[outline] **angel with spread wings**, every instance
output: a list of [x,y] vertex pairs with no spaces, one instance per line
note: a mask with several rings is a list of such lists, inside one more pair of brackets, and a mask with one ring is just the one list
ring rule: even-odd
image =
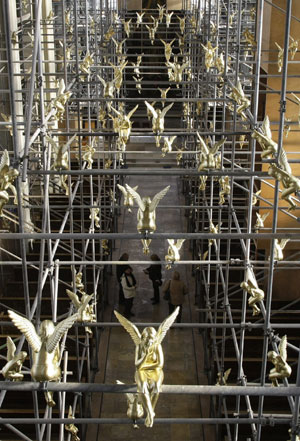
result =
[[46,140],[50,143],[53,149],[54,162],[52,166],[52,169],[57,170],[69,170],[69,147],[72,143],[76,137],[76,133],[75,135],[69,139],[67,143],[63,144],[60,145],[59,142],[55,142],[53,138],[50,136],[46,136]]
[[179,252],[185,240],[186,239],[178,239],[176,243],[174,239],[167,239],[167,240],[169,244],[168,250],[168,254],[165,256],[165,260],[171,263],[167,265],[166,264],[166,269],[171,269],[171,264],[180,260],[180,254]]
[[[156,209],[160,201],[166,194],[171,186],[166,187],[154,196],[152,201],[150,197],[145,197],[141,198],[139,194],[132,188],[127,184],[125,184],[126,189],[133,198],[137,202],[138,206],[137,217],[138,222],[137,225],[137,229],[139,233],[146,233],[144,232],[153,233],[156,229]],[[141,239],[144,247],[144,253],[147,254],[149,253],[149,246],[151,242],[151,239]]]
[[166,64],[166,65],[170,70],[171,68],[171,76],[170,81],[174,81],[176,83],[176,87],[179,88],[179,84],[182,82],[183,74],[184,70],[190,65],[188,64],[190,63],[186,62],[181,65],[178,63],[177,58],[178,57],[174,57],[174,62],[167,61]]
[[[61,377],[61,370],[60,365],[61,357],[59,343],[61,339],[73,325],[78,318],[78,313],[74,314],[68,317],[56,325],[50,320],[45,320],[40,323],[38,334],[36,331],[34,326],[31,321],[8,309],[8,315],[16,327],[22,332],[33,351],[33,363],[31,369],[31,375],[34,381],[41,382],[53,381],[58,382]],[[53,392],[47,391],[45,393],[45,397],[47,404],[51,407],[55,406],[55,403],[53,399]]]
[[54,114],[53,115],[56,120],[62,120],[65,110],[65,106],[67,102],[72,95],[72,91],[66,91],[65,83],[63,79],[61,79],[59,83],[59,86],[56,98],[52,99],[50,103],[49,102],[48,110],[49,112],[53,110],[54,110]]
[[164,44],[165,50],[165,58],[168,63],[172,55],[172,44],[174,43],[175,39],[168,43],[161,39],[159,40]]
[[164,14],[166,18],[166,26],[168,29],[171,23],[171,20],[172,16],[174,13],[174,11],[173,11],[170,13],[167,12]]
[[10,189],[13,194],[14,198],[14,204],[18,204],[17,196],[17,192],[15,187],[13,183],[19,174],[18,170],[17,170],[10,166],[10,160],[8,151],[5,149],[2,155],[0,166],[0,217],[4,216],[3,215],[3,206],[9,202],[9,197],[8,190]]
[[206,46],[201,43],[201,45],[205,51],[205,64],[207,72],[209,72],[209,69],[215,66],[215,55],[218,48],[218,46],[214,47],[213,47],[211,42],[209,41],[208,41]]
[[185,28],[185,21],[186,17],[184,17],[182,18],[177,15],[175,16],[177,17],[179,21],[179,25],[181,33],[182,34],[184,34]]
[[120,140],[126,145],[129,140],[132,127],[132,122],[130,119],[135,112],[138,108],[139,105],[137,105],[127,114],[120,112],[111,106],[111,108],[118,116],[118,132]]
[[274,240],[274,260],[279,261],[284,260],[283,251],[290,239],[288,238],[286,239],[281,239],[280,241],[277,239]]
[[272,386],[279,387],[278,379],[282,379],[290,377],[292,370],[287,361],[287,336],[285,335],[280,339],[279,350],[279,354],[274,351],[269,351],[267,356],[269,361],[274,364],[274,368],[270,369],[269,378],[272,382]]
[[[132,195],[125,189],[125,187],[119,184],[117,184],[118,187],[121,191],[123,193],[124,199],[123,205],[126,207],[128,207],[128,212],[131,212],[131,208],[134,204],[134,199]],[[138,186],[133,187],[133,189],[135,192],[138,188]]]
[[145,427],[152,427],[155,415],[155,409],[164,377],[163,370],[164,362],[164,358],[161,344],[167,332],[174,322],[179,312],[178,306],[173,313],[162,322],[157,331],[152,327],[145,327],[141,334],[137,327],[132,323],[116,311],[114,313],[121,324],[130,335],[136,347],[135,356],[135,365],[136,369],[135,376],[135,381],[137,385],[137,391],[146,414]]
[[235,101],[238,106],[237,110],[237,114],[241,116],[242,120],[246,121],[247,117],[244,111],[251,105],[251,101],[247,98],[244,92],[240,81],[238,79],[236,85],[232,87],[232,90],[230,95],[228,96],[234,101]]
[[256,316],[260,313],[260,309],[256,304],[264,299],[265,295],[263,290],[258,287],[257,281],[253,271],[252,267],[248,267],[246,271],[245,279],[240,285],[240,287],[246,291],[250,296],[248,300],[248,305],[252,308],[253,312],[252,316]]
[[90,53],[88,50],[84,58],[79,65],[79,68],[84,74],[89,75],[90,73],[90,69],[94,62],[93,54],[90,54]]
[[162,148],[162,157],[165,157],[166,154],[172,152],[172,145],[175,140],[177,137],[178,136],[174,136],[170,137],[164,137],[164,144]]
[[162,6],[158,4],[157,6],[158,10],[158,18],[161,24],[163,20],[163,19],[165,12],[164,14],[165,9],[165,5],[162,5]]
[[136,29],[140,28],[139,27],[142,23],[143,17],[145,13],[146,12],[140,13],[136,12],[137,16],[136,23]]
[[220,154],[218,151],[222,145],[226,142],[227,138],[224,138],[217,142],[213,144],[211,138],[208,139],[208,141],[211,145],[210,149],[207,144],[197,131],[197,135],[200,142],[200,163],[198,167],[198,171],[213,169],[217,169],[221,167],[220,158]]
[[125,39],[121,41],[116,41],[112,36],[112,41],[113,41],[116,47],[116,53],[119,57],[120,56],[123,54],[123,45],[126,40],[127,39]]
[[217,380],[216,385],[221,385],[219,386],[227,385],[227,381],[229,376],[231,372],[231,368],[228,368],[222,375],[222,372],[218,372],[217,375]]
[[164,119],[166,114],[172,107],[174,103],[172,103],[166,107],[163,108],[163,110],[159,109],[155,109],[151,104],[146,101],[144,101],[149,111],[152,115],[152,129],[155,134],[159,134],[164,132]]
[[21,372],[22,366],[26,357],[28,352],[22,351],[16,354],[16,347],[12,339],[8,335],[7,340],[7,362],[2,369],[2,374],[6,380],[7,379],[14,381],[22,381],[24,376]]
[[[94,305],[89,305],[89,303],[93,298],[95,294],[87,295],[84,291],[80,290],[81,299],[79,299],[78,295],[74,292],[66,288],[66,293],[76,309],[78,314],[78,318],[77,321],[81,323],[85,322],[89,322],[91,323],[96,321],[96,316],[94,312]],[[85,331],[90,334],[92,334],[92,331],[90,327],[85,327]],[[82,307],[84,304],[84,308]]]
[[151,46],[152,45],[154,44],[156,29],[154,26],[150,26],[146,25],[147,30],[148,28],[149,38],[151,42]]
[[230,178],[229,176],[221,176],[219,180],[220,189],[219,194],[219,205],[223,205],[225,202],[225,195],[229,196],[231,191]]
[[291,195],[300,191],[300,179],[296,177],[279,167],[273,162],[268,169],[268,174],[276,179],[276,180],[280,181],[285,189],[281,192],[281,198],[289,203],[290,207],[289,206],[288,211],[294,210],[297,206],[295,202],[292,200]]
[[272,139],[272,133],[270,127],[270,123],[268,115],[266,115],[261,126],[260,126],[259,130],[254,130],[251,136],[252,138],[256,139],[259,143],[263,151],[261,154],[261,158],[269,158],[273,156],[277,153],[278,148],[278,144],[274,141]]
[[125,33],[126,33],[127,38],[131,37],[130,36],[131,28],[131,23],[132,19],[130,19],[127,21],[123,19],[121,19],[121,21],[123,24]]
[[256,218],[257,216],[256,222],[254,226],[255,233],[256,231],[257,233],[259,229],[264,228],[264,222],[268,216],[269,216],[270,212],[265,213],[261,215],[257,212],[256,213]]
[[[105,98],[112,98],[114,97],[115,83],[115,79],[111,80],[113,81],[108,81],[106,82],[101,76],[97,75],[97,77],[102,84],[104,89],[103,92],[104,99]],[[109,110],[110,108],[110,101],[108,104]]]

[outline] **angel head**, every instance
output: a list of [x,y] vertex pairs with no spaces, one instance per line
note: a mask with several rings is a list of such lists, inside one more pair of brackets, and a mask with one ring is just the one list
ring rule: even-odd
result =
[[38,335],[43,339],[45,339],[51,336],[53,333],[55,329],[55,327],[54,323],[50,320],[45,320],[40,324]]
[[154,327],[146,327],[142,332],[141,337],[141,341],[143,345],[143,346],[148,348],[152,346],[155,342],[155,340],[157,333]]

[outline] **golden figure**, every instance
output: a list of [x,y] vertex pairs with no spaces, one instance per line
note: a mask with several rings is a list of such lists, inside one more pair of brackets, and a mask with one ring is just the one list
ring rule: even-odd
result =
[[155,136],[156,147],[159,148],[160,148],[160,142],[162,137],[160,136]]
[[[71,434],[71,441],[80,441],[80,439],[77,434],[79,430],[73,423],[69,424],[65,424],[65,430]],[[75,419],[75,417],[73,415],[73,413],[72,406],[69,406],[68,417],[68,419]]]
[[10,166],[10,160],[9,155],[7,150],[5,149],[2,155],[0,165],[0,217],[4,216],[3,215],[3,206],[9,202],[9,197],[8,190],[12,190],[11,191],[14,197],[14,204],[18,204],[17,196],[17,192],[15,187],[13,183],[19,174],[18,170],[17,170]]
[[235,11],[231,13],[229,17],[229,25],[231,28],[234,22],[234,17],[236,16],[237,12],[238,11]]
[[164,129],[164,119],[166,114],[172,107],[174,103],[172,103],[166,107],[163,108],[163,110],[157,109],[154,108],[151,104],[146,101],[144,101],[144,102],[151,113],[152,115],[152,129],[155,134],[158,134],[163,133]]
[[270,370],[269,377],[272,383],[272,386],[277,387],[279,386],[278,379],[282,379],[289,378],[292,372],[291,368],[287,362],[287,336],[285,335],[280,339],[279,350],[279,354],[274,351],[268,351],[268,360],[275,366]]
[[151,14],[151,18],[153,21],[153,28],[155,31],[156,32],[158,28],[159,23],[159,19],[154,18]]
[[[88,295],[82,290],[80,291],[81,299],[79,299],[78,295],[70,290],[66,288],[66,293],[74,306],[78,314],[77,322],[82,323],[86,322],[91,323],[96,321],[96,316],[94,312],[94,305],[89,305],[89,303],[93,298],[95,294]],[[92,331],[90,327],[85,327],[85,332],[86,332],[92,335]]]
[[201,116],[202,108],[202,103],[200,100],[198,103],[197,101],[196,108],[196,113],[199,118]]
[[281,48],[281,47],[276,41],[275,44],[277,46],[278,50],[278,62],[277,60],[278,68],[278,72],[280,72],[282,71],[283,61],[284,52],[284,48]]
[[1,116],[5,122],[9,123],[3,127],[5,127],[5,128],[9,130],[10,135],[13,136],[12,119],[11,115],[7,115],[3,113],[1,113]]
[[140,72],[139,67],[142,61],[142,58],[144,54],[140,54],[142,55],[137,56],[137,60],[136,63],[132,62],[131,63],[134,67],[134,72],[137,77],[141,76],[140,75]]
[[184,102],[183,105],[183,115],[185,119],[189,117],[190,111],[190,106],[189,102]]
[[[292,429],[289,429],[288,431],[290,438],[290,439],[286,441],[292,441]],[[297,434],[295,434],[295,436],[294,441],[300,441],[300,436]]]
[[191,33],[194,34],[196,33],[197,25],[197,21],[195,16],[193,16],[195,15],[191,16],[190,20],[191,28]]
[[243,36],[245,40],[248,44],[250,46],[253,48],[256,48],[257,44],[255,40],[254,36],[250,31],[248,28],[246,28],[243,34]]
[[114,192],[111,188],[110,190],[110,198],[113,203],[116,203],[117,202],[115,197]]
[[292,92],[292,96],[296,99],[298,106],[299,110],[298,117],[298,123],[300,127],[300,98],[298,97],[293,93]]
[[268,170],[268,174],[273,177],[277,180],[280,181],[285,189],[281,192],[281,199],[286,200],[290,205],[288,211],[294,210],[297,207],[294,201],[292,200],[291,196],[294,192],[296,194],[300,189],[300,180],[291,174],[280,168],[274,164],[271,164]]
[[219,205],[223,205],[225,202],[225,195],[230,195],[231,190],[230,181],[230,177],[228,176],[222,176],[219,180],[219,184],[221,188],[219,194]]
[[27,352],[22,351],[16,354],[16,347],[12,339],[8,335],[7,340],[7,362],[2,369],[2,374],[4,378],[9,380],[16,381],[23,381],[24,376],[21,372],[22,366],[27,356]]
[[255,232],[258,232],[259,229],[264,228],[264,222],[268,216],[269,216],[270,212],[265,213],[261,215],[257,212],[256,211],[256,215],[257,219],[255,224],[254,227]]
[[126,40],[126,39],[123,40],[119,42],[120,41],[116,41],[112,36],[112,41],[114,42],[116,49],[116,54],[119,56],[123,55],[123,45]]
[[168,62],[166,62],[166,65],[170,68],[172,69],[172,80],[170,81],[174,81],[176,84],[177,82],[176,87],[179,88],[179,84],[182,82],[182,78],[184,71],[188,66],[188,62],[184,63],[181,65],[177,62],[177,58],[174,57],[174,63]]
[[111,159],[106,159],[104,165],[104,169],[110,169],[111,166],[113,162]]
[[297,40],[296,41],[293,37],[289,36],[289,37],[291,40],[291,42],[289,46],[289,50],[291,53],[291,58],[293,61],[296,54],[298,49],[299,39]]
[[[68,183],[68,175],[61,175],[60,178],[59,184],[65,191],[65,195],[69,197],[70,191]],[[73,182],[69,185],[71,185],[71,189],[73,185]]]
[[[221,231],[222,222],[219,224],[218,224],[215,226],[212,221],[210,221],[209,232],[213,234],[219,234]],[[209,239],[208,241],[208,245],[211,246],[214,244],[216,248],[216,239]]]
[[[200,142],[200,163],[198,167],[199,172],[203,170],[216,169],[220,168],[221,164],[220,159],[220,153],[218,151],[222,145],[226,142],[227,138],[224,138],[217,142],[213,144],[210,137],[206,143],[197,131],[197,135]],[[208,142],[212,146],[210,147],[208,146]]]
[[55,142],[51,136],[46,136],[46,140],[50,143],[53,148],[53,152],[54,160],[52,167],[55,170],[69,170],[69,147],[72,143],[76,137],[77,136],[76,134],[68,140],[67,143],[59,145],[59,141]]
[[166,89],[164,89],[158,88],[159,92],[160,90],[161,95],[161,99],[165,100],[167,97],[167,93],[169,92],[170,88],[170,87]]
[[248,119],[244,111],[251,105],[251,101],[245,96],[243,89],[239,80],[237,80],[236,86],[232,87],[232,91],[229,97],[236,102],[237,106],[238,104],[237,112],[242,118],[244,121]]
[[79,68],[84,74],[89,75],[91,66],[94,64],[94,59],[92,53],[91,55],[89,51],[88,50],[84,58],[80,64],[79,63]]
[[65,112],[65,106],[67,102],[72,95],[72,91],[66,91],[65,84],[64,80],[62,78],[59,83],[59,86],[56,98],[52,99],[48,107],[48,111],[55,110],[55,112],[53,116],[57,121],[62,120],[62,118]]
[[217,380],[216,385],[221,385],[219,386],[227,385],[227,381],[229,376],[231,372],[231,368],[228,368],[222,375],[222,372],[218,372],[217,375]]
[[252,198],[252,204],[253,206],[257,204],[256,203],[258,202],[258,200],[257,196],[259,196],[261,192],[261,190],[259,190],[255,193],[253,193]]
[[253,312],[252,315],[255,316],[259,314],[260,313],[260,309],[256,304],[261,301],[263,301],[265,295],[263,290],[258,287],[257,281],[254,274],[252,267],[248,267],[246,271],[245,279],[240,285],[240,287],[246,291],[250,296],[248,300],[248,305],[252,308]]
[[65,24],[67,33],[72,34],[73,34],[73,27],[71,19],[71,13],[70,9],[67,9],[65,12]]
[[89,219],[93,220],[96,227],[97,228],[101,228],[100,223],[100,219],[99,215],[100,209],[96,207],[92,207],[94,208],[90,208],[90,214]]
[[240,147],[241,150],[244,146],[245,145],[248,143],[246,141],[245,143],[246,135],[240,135],[239,138],[238,143],[239,141]]
[[[127,410],[127,415],[133,422],[133,428],[140,428],[137,424],[137,419],[143,418],[144,412],[143,404],[140,398],[138,393],[133,394],[131,393],[126,393],[128,409]],[[119,384],[125,384],[117,380],[116,382]]]
[[156,229],[156,209],[160,201],[166,194],[171,186],[166,187],[154,196],[152,201],[150,197],[145,197],[141,198],[139,194],[132,188],[127,184],[125,184],[126,189],[137,203],[139,208],[137,214],[137,221],[138,219],[137,229],[139,233],[143,233],[148,232],[153,233]]
[[164,146],[162,148],[162,157],[165,157],[166,154],[172,152],[172,145],[175,140],[177,137],[178,136],[174,136],[170,137],[164,137]]
[[98,80],[99,79],[103,86],[104,90],[103,89],[103,94],[104,98],[112,98],[114,97],[114,93],[115,85],[114,86],[115,80],[110,81],[106,82],[105,81],[103,78],[98,75],[97,76]]
[[211,42],[209,41],[208,41],[206,46],[201,43],[201,45],[205,51],[205,64],[207,72],[209,72],[209,69],[215,66],[215,54],[219,46],[213,47]]
[[[82,274],[83,276],[82,272],[81,272],[76,273],[75,271],[75,288],[80,291],[83,291],[84,289],[84,284],[82,282]],[[73,284],[72,285],[73,287]]]
[[269,158],[276,154],[278,149],[278,144],[276,143],[272,140],[272,133],[270,129],[270,123],[268,115],[266,115],[263,121],[262,126],[258,129],[260,130],[254,130],[251,136],[258,141],[263,151],[261,154],[261,158]]
[[95,138],[94,137],[91,144],[89,144],[85,145],[83,150],[84,150],[82,157],[83,161],[86,161],[87,163],[87,169],[92,169],[93,160],[93,156],[96,151],[96,150],[94,147],[95,142]]
[[217,69],[219,74],[222,75],[224,74],[225,69],[225,65],[223,52],[221,52],[220,55],[217,56],[215,62],[215,66]]
[[113,24],[118,24],[120,21],[120,17],[117,12],[114,12],[113,15]]
[[123,71],[126,66],[128,62],[124,60],[119,66],[116,66],[109,62],[109,63],[112,67],[114,71],[114,83],[117,90],[119,92],[123,82]]
[[140,28],[139,27],[142,23],[143,17],[145,13],[146,12],[140,13],[136,12],[137,17],[136,22],[136,29]]
[[177,33],[176,34],[178,38],[178,43],[180,51],[180,53],[183,57],[185,46],[185,37],[183,34],[182,36]]
[[136,88],[139,94],[141,94],[142,88],[142,83],[141,85],[143,78],[144,77],[137,77],[133,76],[133,78],[135,82]]
[[135,356],[135,381],[137,385],[137,392],[146,414],[145,427],[152,427],[154,422],[155,413],[155,409],[164,377],[163,370],[164,362],[164,358],[161,344],[168,330],[174,322],[179,311],[178,306],[173,313],[162,322],[157,332],[153,327],[145,327],[141,334],[137,327],[132,323],[116,311],[114,313],[121,324],[130,335],[136,347]]
[[168,29],[171,23],[171,19],[174,12],[173,11],[170,13],[167,12],[164,14],[166,18],[166,25],[167,29]]
[[[8,315],[16,327],[22,332],[33,351],[33,362],[31,370],[31,375],[34,381],[40,382],[55,381],[55,382],[59,381],[61,376],[60,361],[60,352],[59,343],[61,339],[73,325],[78,318],[78,314],[77,313],[65,319],[56,325],[50,320],[45,320],[40,323],[38,334],[36,331],[33,324],[29,320],[10,310],[8,310]],[[47,404],[52,408],[55,404],[53,397],[53,392],[46,391],[45,396]]]
[[182,155],[184,149],[178,149],[177,147],[177,152],[176,157],[177,165],[179,166],[181,161],[183,157],[183,153]]
[[111,107],[114,112],[118,115],[118,129],[117,131],[119,135],[120,140],[126,145],[130,138],[130,135],[132,127],[132,122],[130,119],[137,109],[139,105],[136,105],[127,115],[118,111],[112,107]]
[[274,260],[276,261],[280,261],[284,259],[283,252],[284,249],[286,245],[289,241],[291,239],[281,239],[280,241],[277,239],[275,239],[274,242]]
[[[123,185],[117,184],[117,186],[121,191],[124,197],[123,205],[128,208],[128,212],[131,212],[131,208],[134,204],[134,200],[133,196],[122,186]],[[138,186],[133,187],[133,189],[135,192],[138,188]]]
[[[72,52],[74,48],[74,45],[70,45],[72,46],[67,46],[66,49],[66,61],[70,61],[72,58]],[[60,39],[59,43],[62,48],[64,48],[63,42]],[[63,56],[61,59],[63,60]]]
[[182,18],[177,15],[178,16],[176,16],[179,21],[179,25],[181,33],[182,34],[184,34],[185,28],[185,17]]
[[108,240],[106,239],[102,239],[101,242],[101,246],[103,253],[104,256],[108,256],[109,254],[110,249],[108,244]]
[[151,46],[152,45],[154,44],[156,29],[157,28],[153,27],[146,25],[147,30],[148,28],[149,38],[151,42]]
[[252,20],[255,20],[256,18],[256,7],[254,7],[250,9],[250,13]]
[[172,55],[172,44],[174,43],[175,39],[174,39],[169,43],[165,42],[164,40],[160,39],[160,41],[164,44],[165,50],[165,57],[167,62],[169,62],[170,59]]
[[123,19],[121,19],[121,21],[123,24],[125,33],[126,33],[127,38],[131,37],[130,36],[131,29],[130,28],[132,19],[130,19],[127,21],[126,21]]
[[206,187],[206,183],[208,176],[203,176],[205,175],[201,176],[200,177],[200,181],[199,190],[201,191],[205,191]]
[[284,128],[284,132],[285,138],[289,138],[288,137],[291,127],[291,125],[289,124],[291,121],[291,119],[290,118],[286,118],[285,121]]
[[157,7],[158,7],[159,21],[161,23],[162,23],[164,15],[165,15],[165,12],[163,12],[167,9],[165,9],[165,5],[162,6],[158,4]]
[[166,269],[171,269],[174,262],[178,262],[180,259],[180,253],[179,253],[182,246],[185,241],[185,239],[178,239],[176,243],[174,239],[167,239],[167,240],[169,244],[167,255],[165,256],[165,260],[170,263],[166,265]]

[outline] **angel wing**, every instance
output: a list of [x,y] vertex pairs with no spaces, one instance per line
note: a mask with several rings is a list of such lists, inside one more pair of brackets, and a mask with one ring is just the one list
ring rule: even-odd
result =
[[293,92],[292,95],[296,100],[299,105],[300,103],[300,99],[298,96],[297,98],[297,94],[296,96]]
[[172,144],[175,140],[177,137],[177,135],[173,136],[169,139],[170,144]]
[[270,121],[268,115],[266,115],[264,119],[262,124],[261,129],[264,135],[269,138],[272,138],[272,133],[270,129]]
[[152,105],[146,101],[144,101],[144,102],[149,110],[152,114],[154,118],[158,118],[158,115],[156,111]]
[[278,350],[279,348],[279,351],[280,355],[284,362],[286,362],[287,358],[287,335],[285,335],[281,338],[280,342]]
[[175,38],[169,43],[171,47],[172,43],[173,44],[176,39]]
[[106,83],[104,79],[99,75],[97,75],[97,77],[100,81],[102,83],[103,87],[106,87]]
[[72,302],[76,309],[78,310],[81,305],[81,301],[80,303],[79,298],[76,293],[75,293],[68,289],[66,289],[66,294],[67,294],[69,298]]
[[176,243],[176,247],[178,251],[180,250],[182,246],[185,241],[185,239],[178,239]]
[[157,344],[161,344],[167,332],[174,322],[179,312],[179,307],[177,307],[174,312],[163,321],[159,327],[156,337],[156,342]]
[[281,239],[280,243],[279,243],[281,250],[283,250],[288,242],[289,242],[290,239],[286,238],[288,239]]
[[198,139],[200,142],[201,149],[203,153],[207,155],[208,153],[209,155],[209,149],[204,140],[201,136],[197,130],[197,135]]
[[167,44],[164,40],[160,39],[160,40],[164,45],[166,48]]
[[39,352],[41,347],[42,342],[35,329],[33,325],[29,320],[10,310],[8,310],[8,314],[10,318],[14,324],[24,335],[26,339],[34,351],[35,352]]
[[164,118],[166,114],[168,111],[169,110],[171,109],[174,103],[171,103],[170,105],[164,108],[163,109],[161,112],[161,118]]
[[0,166],[0,175],[4,167],[8,167],[10,166],[10,162],[9,155],[7,150],[6,148],[3,152],[1,159]]
[[237,91],[239,95],[244,96],[244,93],[240,80],[237,80],[237,82],[235,88]]
[[224,373],[223,377],[224,379],[225,384],[231,372],[231,368],[227,369]]
[[283,50],[280,45],[276,42],[275,43],[275,44],[280,52],[281,51]]
[[288,161],[286,153],[284,149],[282,148],[280,152],[279,161],[280,166],[284,169],[287,173],[292,174],[292,170]]
[[133,114],[134,114],[137,109],[138,109],[139,105],[137,105],[127,114],[127,118],[130,119]]
[[74,418],[73,416],[73,412],[71,404],[69,407],[68,416],[69,419]]
[[48,353],[51,353],[56,349],[57,345],[62,337],[73,325],[78,318],[78,313],[76,313],[68,317],[56,325],[56,326],[53,333],[49,338],[47,342],[46,349]]
[[111,105],[111,109],[119,116],[122,116],[122,114],[112,106]]
[[252,288],[256,288],[258,287],[257,283],[252,267],[248,268],[247,267],[246,276],[246,280],[248,283]]
[[127,197],[127,192],[125,188],[126,187],[121,186],[123,185],[117,184],[118,188],[120,189],[123,194],[124,197]]
[[140,209],[143,211],[145,210],[145,205],[142,200],[139,194],[132,188],[127,184],[125,184],[126,189],[129,193],[136,201]]
[[271,213],[269,212],[266,213],[261,216],[261,219],[263,223],[269,215]]
[[175,241],[174,239],[167,239],[167,241],[171,247],[174,247]]
[[13,341],[10,336],[7,336],[7,361],[11,361],[15,355],[16,347]]
[[115,310],[114,309],[114,313],[118,320],[125,329],[130,335],[135,345],[138,346],[141,342],[141,335],[138,329],[133,323],[128,320]]
[[150,212],[154,211],[158,205],[161,199],[165,196],[168,191],[170,187],[171,186],[168,186],[166,187],[154,196],[150,204],[149,208]]
[[227,138],[224,138],[214,144],[212,148],[210,149],[210,153],[215,154],[216,154],[221,146],[226,142]]

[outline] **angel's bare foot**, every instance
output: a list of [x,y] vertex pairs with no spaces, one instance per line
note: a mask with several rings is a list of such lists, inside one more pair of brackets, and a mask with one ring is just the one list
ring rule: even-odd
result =
[[153,412],[148,412],[147,416],[145,420],[145,426],[148,427],[152,427],[154,422],[155,413]]

